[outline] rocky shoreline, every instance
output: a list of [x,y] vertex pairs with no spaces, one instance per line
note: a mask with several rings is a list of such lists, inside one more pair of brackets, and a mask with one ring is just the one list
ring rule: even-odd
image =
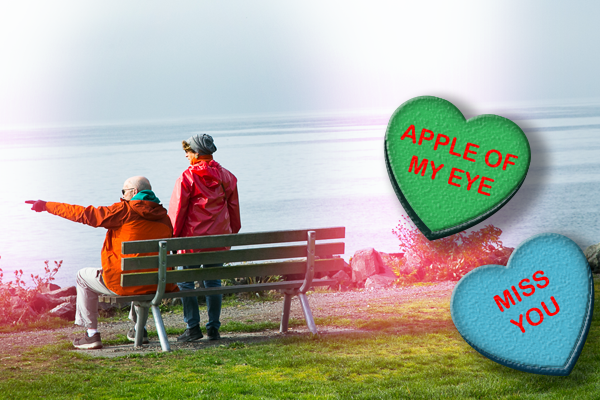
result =
[[[433,282],[426,286],[395,287],[395,283],[400,276],[425,267],[415,256],[399,253],[381,253],[369,247],[356,252],[344,269],[333,276],[339,283],[328,292],[318,292],[309,294],[309,301],[315,318],[325,318],[335,316],[355,319],[367,317],[367,310],[363,306],[369,301],[380,299],[395,304],[430,298],[449,299],[457,281]],[[62,288],[50,283],[42,286],[28,302],[20,298],[15,287],[4,287],[10,296],[11,311],[22,317],[27,315],[32,318],[42,315],[53,315],[73,322],[75,313],[76,291],[74,286]],[[75,326],[64,328],[0,334],[0,359],[18,357],[32,347],[43,346],[67,340],[71,341],[83,332],[83,328]],[[222,322],[236,321],[246,323],[254,323],[267,321],[279,323],[282,301],[242,301],[237,301],[236,306],[223,308]],[[168,338],[174,349],[198,349],[213,345],[220,345],[239,341],[247,343],[272,339],[283,335],[276,329],[253,333],[225,333],[221,341],[213,342],[201,341],[183,344],[175,343],[175,337]],[[147,346],[135,350],[132,345],[105,346],[102,350],[93,351],[95,355],[109,357],[160,350],[158,339],[154,338]],[[99,326],[103,339],[111,340],[125,334],[132,324],[128,321],[102,322]],[[600,244],[588,246],[584,253],[594,273],[600,271]],[[163,315],[166,327],[184,328],[182,315],[170,312]],[[304,319],[298,299],[293,298],[290,317],[300,320]],[[320,334],[332,334],[349,331],[348,329],[334,326],[318,326]],[[506,265],[512,249],[496,255],[495,264]],[[305,326],[290,328],[288,335],[309,333]],[[105,310],[116,306],[100,303],[99,307]],[[154,329],[151,315],[148,324],[149,331]]]
[[[345,267],[331,277],[338,283],[328,289],[342,292],[358,289],[386,289],[394,287],[400,276],[405,276],[428,267],[428,262],[413,254],[379,252],[372,248],[366,248],[357,251],[348,263],[344,263]],[[62,288],[51,283],[47,283],[39,287],[32,296],[25,291],[14,286],[6,286],[0,289],[8,292],[11,297],[8,302],[15,321],[34,321],[44,315],[48,315],[61,318],[70,321],[74,321],[76,302],[76,286]],[[508,251],[500,252],[495,256],[491,253],[490,263],[505,265],[512,250],[508,248]],[[116,307],[122,307],[128,304],[117,304],[99,303],[99,309],[106,310]]]

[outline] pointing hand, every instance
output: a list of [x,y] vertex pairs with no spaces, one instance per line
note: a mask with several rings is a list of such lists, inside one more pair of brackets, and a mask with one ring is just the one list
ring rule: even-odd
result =
[[41,200],[36,200],[38,201],[32,200],[28,200],[24,202],[33,205],[31,209],[37,212],[47,211],[46,208],[46,202]]

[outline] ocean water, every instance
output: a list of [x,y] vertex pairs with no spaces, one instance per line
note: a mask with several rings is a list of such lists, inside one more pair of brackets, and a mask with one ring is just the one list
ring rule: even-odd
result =
[[[205,132],[212,135],[218,148],[214,158],[238,177],[243,232],[341,226],[346,226],[346,260],[358,249],[368,247],[387,252],[398,252],[398,240],[392,233],[404,214],[389,182],[383,158],[383,140],[389,115],[355,115],[222,118],[196,120],[0,130],[0,267],[4,272],[4,280],[11,280],[13,270],[22,269],[25,275],[43,273],[44,260],[63,260],[63,265],[56,278],[58,285],[73,285],[78,268],[100,266],[100,251],[106,230],[74,223],[46,213],[35,213],[23,202],[29,198],[83,205],[108,205],[119,201],[122,184],[130,176],[143,175],[149,178],[158,197],[167,207],[175,180],[188,165],[180,143],[194,133]],[[582,248],[600,241],[600,228],[597,223],[600,161],[600,105],[565,105],[567,106],[505,110],[497,113],[512,119],[524,129],[532,147],[532,164],[523,187],[504,208],[480,225],[492,224],[504,230],[501,238],[506,246],[515,246],[528,237],[543,232],[561,233],[575,240]]]

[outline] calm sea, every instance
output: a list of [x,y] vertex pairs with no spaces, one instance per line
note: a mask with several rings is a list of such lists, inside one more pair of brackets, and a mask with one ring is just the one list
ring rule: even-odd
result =
[[[358,249],[368,247],[387,252],[398,252],[398,239],[391,233],[404,213],[389,183],[383,159],[383,139],[389,115],[337,115],[330,116],[258,117],[26,129],[0,131],[0,267],[4,272],[4,280],[12,280],[14,269],[22,269],[26,276],[43,272],[44,260],[64,260],[56,281],[59,285],[73,285],[76,271],[82,267],[100,267],[100,251],[106,230],[74,223],[46,213],[34,213],[22,202],[30,198],[84,205],[108,205],[119,201],[122,184],[130,176],[143,175],[149,178],[157,195],[164,205],[168,205],[174,182],[188,164],[180,143],[194,133],[205,132],[212,135],[218,148],[214,158],[238,177],[243,232],[339,226],[346,226],[346,260]],[[504,208],[481,225],[492,223],[503,230],[502,239],[506,245],[515,246],[529,236],[546,231],[567,235],[583,247],[600,241],[600,228],[597,223],[600,161],[600,107],[579,105],[496,112],[516,121],[526,132],[532,148],[532,166],[523,187]]]

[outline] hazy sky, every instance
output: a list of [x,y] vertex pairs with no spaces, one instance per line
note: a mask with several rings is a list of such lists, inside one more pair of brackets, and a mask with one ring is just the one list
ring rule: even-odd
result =
[[600,3],[544,1],[418,1],[405,2],[301,1],[158,1],[154,0],[50,1],[21,0],[0,2],[0,126],[98,122],[196,117],[215,115],[374,110],[392,111],[409,98],[421,95],[436,95],[458,103],[473,105],[530,100],[599,97],[600,81],[596,76],[600,59],[598,48]]

